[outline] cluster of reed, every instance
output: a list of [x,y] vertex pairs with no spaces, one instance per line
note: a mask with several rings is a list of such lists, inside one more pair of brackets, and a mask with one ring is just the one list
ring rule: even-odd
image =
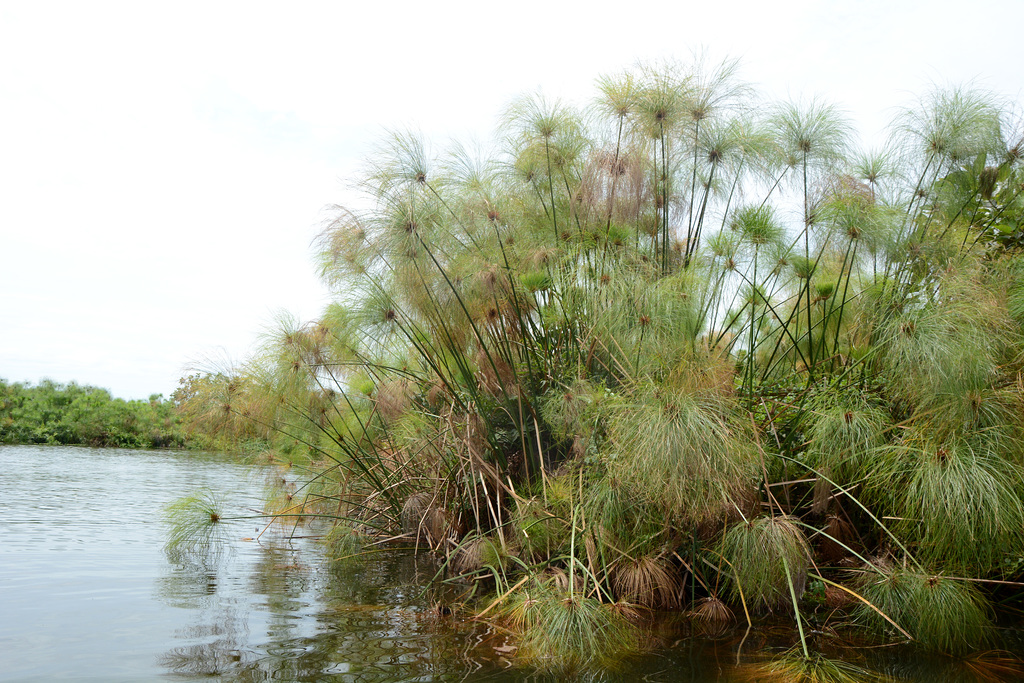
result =
[[594,106],[581,110],[533,96],[509,106],[495,153],[482,157],[460,146],[434,157],[416,135],[397,134],[383,143],[363,181],[374,206],[363,213],[337,208],[319,240],[322,275],[337,291],[336,301],[312,324],[284,321],[259,356],[221,384],[189,399],[209,421],[240,419],[267,426],[281,448],[314,465],[306,500],[345,526],[344,541],[403,536],[444,557],[448,571],[475,588],[479,612],[521,635],[520,654],[560,666],[596,661],[638,647],[637,624],[655,610],[685,610],[702,627],[777,611],[793,615],[803,643],[812,592],[835,610],[829,619],[957,655],[995,643],[993,601],[1019,605],[1024,556],[1024,493],[1021,386],[1024,263],[1017,251],[1022,213],[1021,127],[992,96],[970,90],[936,91],[897,117],[888,148],[857,154],[839,109],[820,101],[766,104],[736,78],[736,65],[698,62],[652,66],[602,79]]

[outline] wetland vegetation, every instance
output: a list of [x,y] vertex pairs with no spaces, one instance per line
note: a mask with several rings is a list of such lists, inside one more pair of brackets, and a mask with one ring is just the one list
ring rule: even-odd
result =
[[34,386],[28,383],[10,383],[0,378],[0,444],[46,444],[133,448],[184,447],[184,442],[173,403],[165,401],[161,395],[155,394],[145,401],[115,398],[105,389],[71,383],[64,385],[46,379]]
[[851,680],[884,674],[856,668],[836,653],[854,645],[908,643],[920,652],[957,657],[969,670],[1017,670],[1007,633],[1024,607],[1024,419],[1021,372],[1024,355],[1024,259],[1021,255],[1023,125],[1010,104],[971,88],[936,89],[896,116],[885,149],[859,151],[840,109],[820,100],[767,103],[737,78],[735,62],[651,65],[600,79],[594,104],[582,109],[537,96],[522,97],[506,110],[495,149],[485,153],[457,144],[437,155],[415,134],[398,133],[382,142],[362,182],[372,205],[363,212],[336,206],[318,241],[321,273],[337,294],[318,320],[306,323],[283,318],[255,357],[235,369],[189,378],[179,404],[189,431],[266,452],[307,472],[306,484],[275,504],[270,514],[331,520],[330,552],[342,559],[390,538],[438,555],[443,565],[435,580],[459,589],[441,608],[488,622],[513,636],[517,662],[545,671],[585,670],[643,649],[648,629],[667,611],[687,620],[695,634],[742,625],[790,624],[787,647],[751,676],[758,680]]

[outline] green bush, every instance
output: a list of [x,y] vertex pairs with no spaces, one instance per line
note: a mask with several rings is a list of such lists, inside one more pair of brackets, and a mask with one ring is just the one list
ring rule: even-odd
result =
[[107,390],[73,383],[62,385],[45,379],[36,386],[0,380],[0,442],[15,444],[54,444],[138,448],[183,447],[184,441],[173,406],[159,395],[152,395],[148,401],[114,399]]

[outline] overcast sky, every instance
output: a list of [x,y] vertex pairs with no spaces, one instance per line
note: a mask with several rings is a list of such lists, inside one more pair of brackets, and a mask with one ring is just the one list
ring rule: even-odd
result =
[[0,0],[0,379],[73,381],[105,387],[124,399],[171,393],[189,365],[206,358],[243,359],[279,310],[306,320],[316,317],[328,296],[316,279],[311,244],[329,203],[358,203],[351,186],[373,145],[387,128],[415,128],[441,150],[450,138],[488,140],[501,109],[518,94],[535,91],[584,105],[595,94],[594,79],[647,59],[687,57],[703,47],[711,59],[741,58],[741,75],[772,98],[821,96],[847,109],[863,139],[877,141],[894,107],[909,104],[932,85],[973,81],[1019,103],[1024,89],[1024,59],[1017,38],[1024,14],[1022,0],[963,2],[889,0],[764,2],[758,1],[605,3],[552,0],[504,2],[213,2],[57,2]]

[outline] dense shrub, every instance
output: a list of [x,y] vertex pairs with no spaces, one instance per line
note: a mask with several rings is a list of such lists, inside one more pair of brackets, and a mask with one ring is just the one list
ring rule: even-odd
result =
[[184,443],[173,406],[159,395],[152,395],[148,401],[114,399],[107,390],[73,383],[62,385],[46,379],[35,386],[0,380],[0,442],[14,444],[52,444],[102,446],[136,448],[183,447]]

